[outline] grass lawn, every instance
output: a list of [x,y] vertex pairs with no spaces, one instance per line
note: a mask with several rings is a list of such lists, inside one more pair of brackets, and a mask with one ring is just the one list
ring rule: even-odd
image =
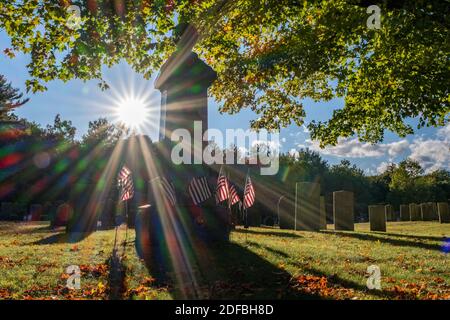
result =
[[[368,232],[368,224],[356,224],[356,232],[334,232],[329,224],[328,231],[316,232],[299,232],[269,228],[236,229],[231,235],[231,242],[206,248],[194,245],[189,248],[190,284],[183,282],[185,277],[173,273],[170,281],[157,281],[149,268],[137,256],[134,244],[134,230],[128,230],[129,243],[123,262],[124,274],[121,295],[122,299],[168,299],[188,297],[230,299],[278,298],[285,299],[450,299],[450,265],[448,252],[450,244],[450,226],[433,222],[388,222],[388,233]],[[63,231],[51,231],[46,223],[24,223],[0,222],[0,299],[111,299],[110,255],[114,238],[114,230],[100,231],[87,235],[74,234],[66,236]],[[67,275],[65,271],[68,265],[78,265],[81,270],[81,290],[70,290],[66,288]],[[381,290],[368,290],[366,286],[367,277],[366,270],[369,265],[378,265],[381,271]],[[119,243],[125,236],[125,229],[119,231]]]

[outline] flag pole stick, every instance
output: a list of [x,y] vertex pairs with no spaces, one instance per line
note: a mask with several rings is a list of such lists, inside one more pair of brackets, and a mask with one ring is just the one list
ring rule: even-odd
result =
[[228,201],[228,222],[229,226],[227,227],[231,228],[232,216],[231,210],[230,193],[230,188],[228,176],[228,172],[227,174],[226,180],[227,185]]
[[249,171],[249,167],[247,173],[247,174],[244,186],[243,203],[244,214],[245,220],[245,227],[244,225],[245,233],[245,241],[247,245],[248,239],[248,231],[249,227],[248,222],[248,213],[247,209],[245,205],[245,195],[247,186]]
[[128,228],[128,200],[126,200],[125,203],[125,218],[126,228],[125,239],[123,245],[124,246],[123,251],[122,258],[125,254],[127,242]]
[[248,241],[248,214],[247,209],[244,209],[245,213],[245,239],[246,245]]
[[112,255],[114,256],[115,254],[116,249],[117,237],[118,229],[116,220],[114,220],[115,228],[115,233],[114,242]]
[[[116,256],[115,255],[117,240],[118,229],[117,224],[117,204],[116,204],[114,212],[115,212],[114,217],[115,232],[114,243],[112,253],[112,257]],[[121,200],[121,191],[120,193],[121,180],[118,179],[117,186],[119,190],[119,204]]]

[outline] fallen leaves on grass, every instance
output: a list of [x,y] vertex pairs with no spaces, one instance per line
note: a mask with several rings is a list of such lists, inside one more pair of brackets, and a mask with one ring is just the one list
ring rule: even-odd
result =
[[382,280],[383,283],[396,283],[396,279],[395,279],[391,277],[383,277]]
[[138,287],[129,289],[125,292],[125,297],[130,298],[128,299],[149,300],[153,300],[157,298],[158,294],[158,292],[167,291],[167,287],[152,288],[151,286],[153,285],[156,279],[152,277],[144,277],[144,278],[141,282]]
[[0,256],[0,268],[10,268],[14,267],[19,266],[25,261],[29,258],[27,257],[23,257],[19,259],[14,260],[10,258],[2,256]]
[[3,300],[13,299],[13,297],[11,293],[8,289],[0,288],[0,300],[1,300],[5,299]]
[[292,287],[298,291],[305,294],[316,295],[322,297],[332,298],[337,299],[349,299],[354,297],[354,290],[345,288],[333,284],[328,281],[327,277],[323,276],[300,275],[293,278],[292,281]]
[[427,284],[423,283],[419,284],[413,283],[409,283],[405,281],[401,281],[402,285],[396,285],[390,288],[386,288],[385,291],[389,294],[392,299],[401,300],[415,300],[419,299],[436,300],[446,300],[450,299],[450,292],[447,290],[438,290],[438,292],[430,292],[427,287]]
[[144,277],[144,278],[141,283],[143,284],[141,285],[148,286],[152,285],[155,281],[156,279],[152,277]]
[[107,287],[100,282],[96,287],[88,286],[82,290],[69,289],[65,285],[59,284],[53,288],[49,285],[43,285],[39,286],[35,285],[24,291],[24,293],[18,298],[25,300],[70,300],[93,299],[107,299]]
[[44,272],[50,268],[56,267],[56,264],[54,263],[46,263],[42,264],[36,267],[36,271],[40,273]]
[[0,256],[0,267],[13,267],[14,265],[13,261],[11,261],[13,260],[7,257],[4,257]]
[[79,265],[82,277],[83,276],[91,276],[97,278],[103,276],[107,276],[109,271],[109,266],[106,264],[99,264],[95,265]]

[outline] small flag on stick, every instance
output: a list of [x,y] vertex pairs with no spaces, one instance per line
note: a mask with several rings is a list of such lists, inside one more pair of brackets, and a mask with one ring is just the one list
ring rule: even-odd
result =
[[176,193],[175,189],[174,184],[170,182],[165,178],[158,177],[153,183],[159,187],[161,191],[161,195],[167,199],[172,206],[174,206],[177,204]]
[[243,202],[244,204],[244,209],[246,209],[250,207],[254,204],[255,198],[255,192],[251,179],[249,175],[247,175],[245,187],[244,192]]
[[210,198],[212,196],[210,186],[209,188],[208,182],[206,177],[202,177],[198,178],[193,178],[190,183],[188,189],[189,194],[192,200],[195,205],[198,205]]
[[216,193],[216,203],[218,204],[225,200],[229,199],[229,187],[228,180],[224,174],[222,173],[222,169],[221,167],[219,174],[217,182]]
[[230,205],[233,205],[239,202],[240,200],[240,199],[237,192],[235,187],[234,184],[230,183],[229,188],[230,192],[229,193],[230,197],[229,202],[230,200]]
[[130,169],[129,169],[125,166],[123,166],[119,173],[118,178],[118,185],[120,189],[120,201],[125,201],[131,199],[134,195],[134,187],[132,177],[132,173]]

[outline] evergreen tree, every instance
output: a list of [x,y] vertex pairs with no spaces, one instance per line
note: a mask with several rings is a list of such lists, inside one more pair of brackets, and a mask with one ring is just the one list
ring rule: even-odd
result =
[[8,83],[6,79],[3,75],[0,75],[0,120],[17,120],[17,117],[11,113],[12,110],[21,106],[30,100],[28,98],[22,99],[23,95],[17,88],[13,88],[11,83]]

